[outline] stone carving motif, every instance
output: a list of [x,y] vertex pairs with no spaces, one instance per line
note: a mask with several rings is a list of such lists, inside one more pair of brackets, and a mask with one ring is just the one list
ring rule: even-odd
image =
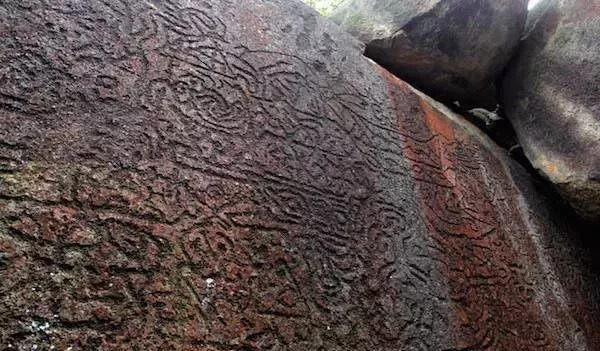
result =
[[[583,336],[549,335],[550,328],[559,324],[564,330],[594,323],[566,318],[554,322],[555,312],[540,309],[543,302],[560,311],[565,308],[552,299],[538,300],[547,283],[521,224],[507,222],[522,216],[516,207],[517,190],[497,158],[475,139],[459,131],[407,86],[383,73],[375,78],[381,87],[353,81],[306,55],[266,44],[262,47],[245,44],[261,42],[255,32],[245,41],[235,21],[253,26],[251,9],[273,10],[278,1],[250,1],[242,5],[226,1],[32,1],[1,2],[0,99],[0,287],[0,340],[3,348],[162,350],[481,350],[490,349],[557,350],[565,343],[584,346]],[[295,30],[282,25],[282,33]]]

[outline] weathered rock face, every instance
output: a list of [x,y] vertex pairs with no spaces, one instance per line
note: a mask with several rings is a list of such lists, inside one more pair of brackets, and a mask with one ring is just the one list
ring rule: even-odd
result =
[[138,350],[597,350],[600,345],[597,278],[586,266],[587,253],[568,238],[572,232],[542,201],[520,170],[480,134],[464,125],[455,116],[360,55],[354,40],[301,4],[289,0],[108,2],[98,1],[25,2],[14,0],[0,3],[0,63],[0,342],[3,349]]
[[507,114],[513,125],[526,154],[536,168],[556,185],[579,213],[589,219],[600,221],[600,68],[598,64],[600,57],[600,0],[578,1],[567,0],[561,1],[547,0],[535,8],[528,24],[528,31],[519,53],[510,66],[504,84],[504,98]]
[[397,75],[437,98],[446,101],[490,100],[494,90],[491,86],[512,55],[519,41],[527,14],[527,0],[350,0],[346,0],[334,12],[331,18],[367,44],[366,55],[389,69]]

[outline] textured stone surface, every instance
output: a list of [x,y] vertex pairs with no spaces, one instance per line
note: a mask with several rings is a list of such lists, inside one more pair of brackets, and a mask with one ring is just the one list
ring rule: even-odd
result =
[[463,124],[461,120],[360,55],[356,41],[301,4],[290,0],[266,1],[13,1],[0,2],[0,282],[0,349],[13,350],[599,350],[597,276],[586,263],[590,256],[571,239],[572,231],[544,203],[522,172],[484,137]]
[[515,129],[526,154],[534,166],[546,177],[555,183],[577,211],[586,218],[600,222],[600,64],[600,0],[577,1],[569,0],[548,0],[537,6],[528,21],[528,31],[518,55],[511,64],[504,82],[504,99],[507,114]]
[[493,100],[494,90],[491,86],[514,52],[521,36],[527,13],[527,0],[346,0],[331,14],[333,19],[367,44],[366,55],[389,69],[400,77],[437,98],[446,101],[460,101]]

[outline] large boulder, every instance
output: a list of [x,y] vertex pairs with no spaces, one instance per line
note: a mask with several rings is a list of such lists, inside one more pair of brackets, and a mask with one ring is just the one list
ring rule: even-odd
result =
[[535,168],[556,185],[565,197],[582,216],[593,221],[600,221],[600,24],[600,0],[546,0],[534,9],[528,21],[528,29],[518,54],[509,67],[504,83],[504,100],[507,115],[514,127],[523,149]]
[[487,102],[493,99],[493,83],[513,54],[521,36],[527,13],[527,0],[345,0],[331,15],[332,19],[366,43],[366,55],[381,64],[400,77],[433,96],[444,101],[461,101],[470,102],[480,100]]
[[455,115],[360,55],[356,41],[299,2],[287,0],[201,1],[8,0],[0,3],[0,343],[7,350],[596,350],[600,343],[597,273],[588,268],[589,253],[573,239],[574,233],[539,195],[522,170],[486,138]]

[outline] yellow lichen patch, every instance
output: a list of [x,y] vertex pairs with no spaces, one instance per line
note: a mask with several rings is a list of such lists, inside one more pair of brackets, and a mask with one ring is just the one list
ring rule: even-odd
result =
[[324,16],[329,16],[336,8],[340,6],[343,0],[303,0],[306,4],[312,7]]
[[0,173],[0,195],[11,197],[22,197],[40,201],[58,201],[63,200],[68,191],[73,183],[73,175],[75,170],[71,167],[64,165],[58,167],[49,163],[33,162],[28,162],[22,169],[14,172],[6,173]]
[[569,168],[564,160],[554,155],[547,155],[533,150],[533,152],[526,153],[534,167],[539,170],[547,178],[554,183],[567,183],[574,180],[573,174],[569,170]]
[[557,168],[555,164],[551,163],[550,162],[547,166],[547,171],[550,173],[556,173],[558,169]]

